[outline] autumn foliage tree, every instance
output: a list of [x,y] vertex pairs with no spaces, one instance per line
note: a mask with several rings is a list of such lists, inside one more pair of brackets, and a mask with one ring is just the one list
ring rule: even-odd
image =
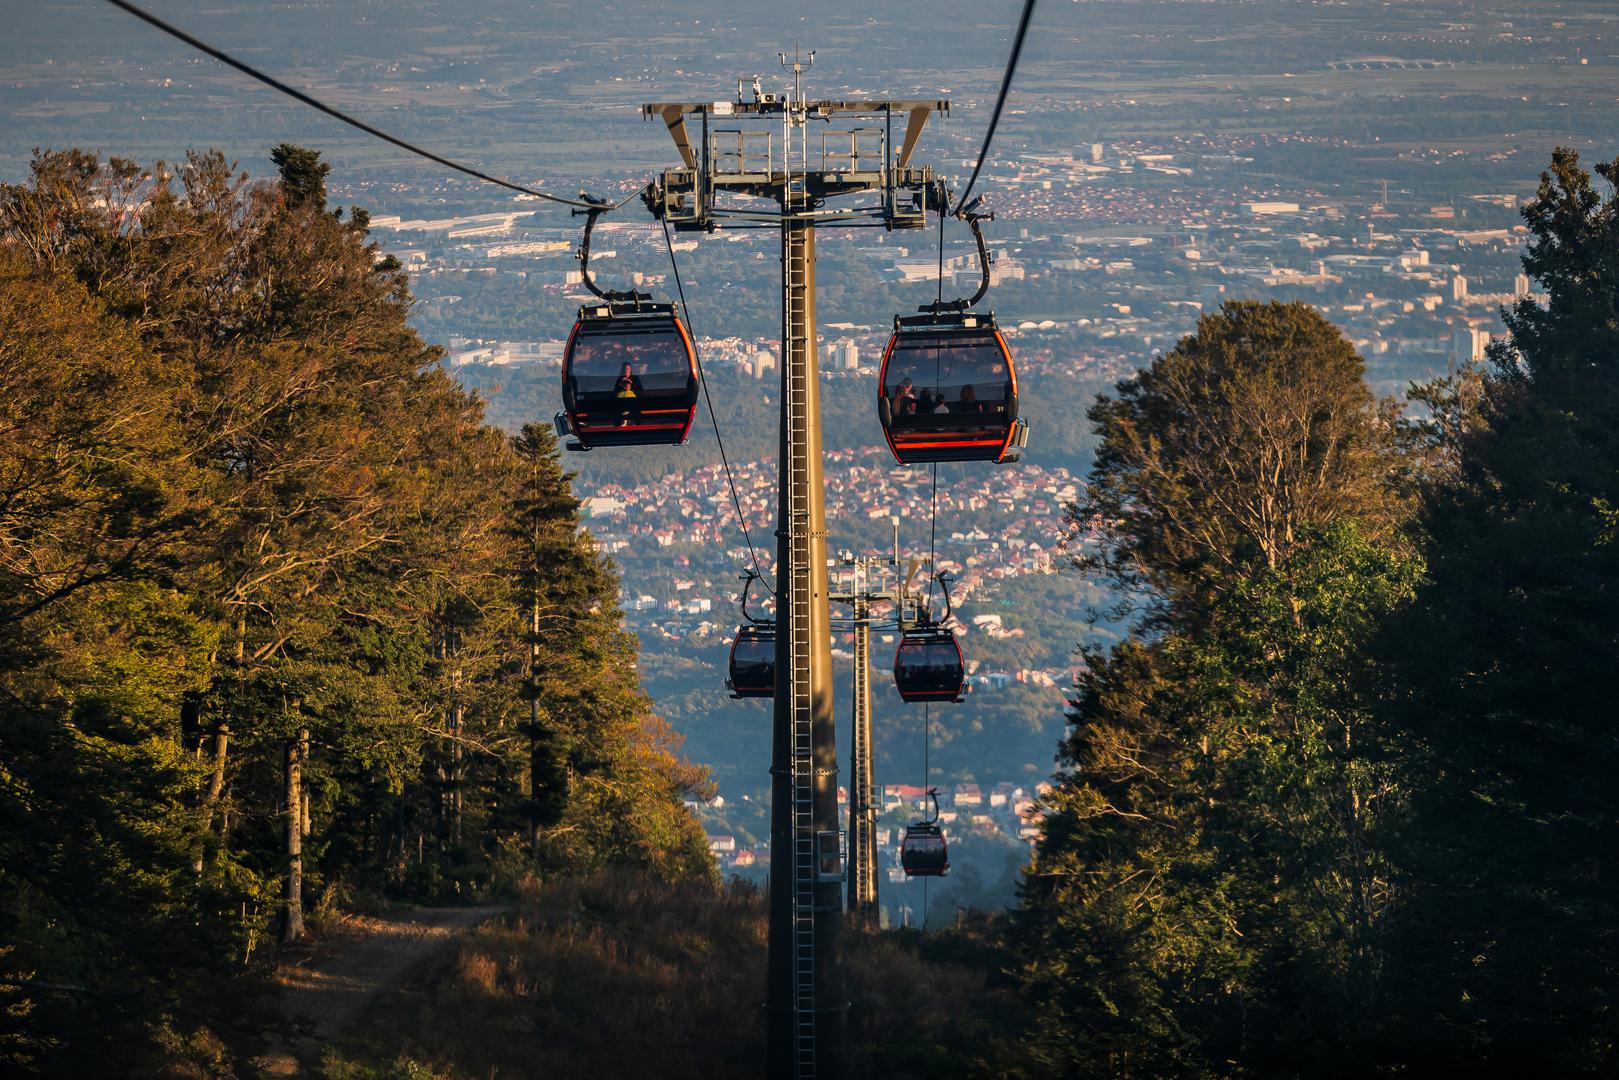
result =
[[[216,154],[192,155],[175,171],[71,152],[40,155],[29,184],[0,186],[0,904],[0,1000],[23,1033],[0,1047],[6,1066],[92,1076],[150,1034],[206,1021],[211,999],[200,987],[251,970],[272,938],[297,939],[312,902],[367,892],[461,896],[530,873],[626,862],[671,877],[712,874],[700,831],[680,801],[701,780],[636,684],[634,642],[618,625],[616,576],[592,548],[547,432],[512,439],[484,425],[480,403],[454,383],[410,325],[407,276],[368,239],[364,212],[328,208],[319,154],[286,144],[273,151],[279,180],[252,183]],[[81,1003],[96,1000],[100,1023],[87,1029],[72,1018]],[[537,655],[541,707],[532,726],[529,683]]]

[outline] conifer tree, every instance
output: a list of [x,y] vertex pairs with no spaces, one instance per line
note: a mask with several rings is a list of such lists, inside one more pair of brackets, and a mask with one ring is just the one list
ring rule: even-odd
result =
[[1512,1074],[1604,1071],[1614,1064],[1613,1015],[1619,983],[1619,904],[1613,886],[1619,842],[1619,739],[1611,693],[1619,647],[1619,203],[1619,160],[1595,166],[1604,191],[1571,150],[1559,149],[1522,214],[1532,233],[1523,268],[1545,290],[1545,300],[1525,297],[1504,313],[1509,337],[1491,344],[1476,413],[1449,439],[1456,466],[1427,496],[1423,518],[1429,574],[1418,606],[1388,641],[1410,694],[1395,715],[1421,751],[1422,786],[1406,859],[1414,875],[1402,953],[1412,1057]]

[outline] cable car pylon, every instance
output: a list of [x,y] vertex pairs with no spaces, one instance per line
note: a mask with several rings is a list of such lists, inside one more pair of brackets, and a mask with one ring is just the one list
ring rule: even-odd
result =
[[[802,75],[811,59],[795,56],[782,62],[793,81],[789,94],[764,93],[758,79],[739,81],[735,102],[669,102],[644,104],[642,114],[666,124],[682,162],[653,181],[645,197],[651,213],[681,231],[709,232],[733,224],[752,229],[774,224],[780,231],[783,284],[775,675],[772,774],[769,958],[767,966],[767,1076],[799,1079],[842,1076],[846,1054],[848,1001],[841,959],[844,871],[838,813],[820,404],[815,321],[814,252],[817,227],[880,225],[888,229],[926,228],[928,212],[946,213],[932,169],[909,162],[930,115],[950,109],[945,99],[810,101],[802,95]],[[829,206],[831,200],[862,194],[880,196],[877,205]],[[817,122],[819,161],[812,167],[806,124]],[[773,202],[774,211],[736,201],[735,195]],[[851,129],[835,130],[833,121],[857,121]]]
[[[904,614],[903,593],[897,582],[893,587],[877,586],[875,579],[885,568],[898,572],[898,518],[891,521],[895,532],[895,554],[885,559],[844,554],[839,561],[840,570],[847,575],[847,587],[832,592],[831,602],[848,605],[852,614],[846,625],[853,637],[849,803],[847,909],[852,919],[870,924],[880,923],[876,828],[879,806],[874,772],[873,693],[871,678],[871,632],[876,625],[896,626]],[[873,605],[892,604],[895,615],[880,618],[874,615]]]
[[854,619],[854,654],[852,684],[851,748],[851,777],[849,787],[849,845],[850,867],[847,904],[850,915],[859,922],[878,921],[878,886],[876,878],[876,826],[877,804],[874,773],[872,717],[872,692],[870,675],[871,599],[866,590],[864,562],[856,565],[852,600]]

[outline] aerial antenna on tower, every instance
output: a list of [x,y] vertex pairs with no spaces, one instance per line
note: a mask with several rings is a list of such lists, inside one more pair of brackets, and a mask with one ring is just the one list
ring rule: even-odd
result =
[[779,61],[783,70],[794,75],[794,99],[802,102],[802,92],[801,81],[802,73],[813,66],[815,50],[811,50],[807,57],[802,56],[799,46],[795,45],[793,61],[789,64],[785,52],[778,53]]

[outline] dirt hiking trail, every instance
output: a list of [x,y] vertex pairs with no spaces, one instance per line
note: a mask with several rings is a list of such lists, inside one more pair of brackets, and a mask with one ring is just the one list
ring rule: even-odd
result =
[[322,1047],[345,1033],[367,1008],[405,985],[412,973],[450,948],[464,933],[506,909],[498,905],[450,908],[409,907],[378,916],[348,916],[336,927],[325,931],[308,949],[284,959],[275,978],[283,989],[281,1010],[290,1027],[287,1035],[276,1048],[255,1061],[260,1077],[297,1077],[310,1075],[306,1070],[317,1063]]

